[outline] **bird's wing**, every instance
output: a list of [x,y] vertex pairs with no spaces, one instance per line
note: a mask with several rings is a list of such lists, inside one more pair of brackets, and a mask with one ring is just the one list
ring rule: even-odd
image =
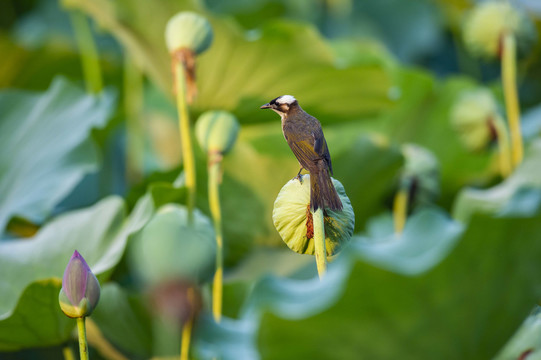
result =
[[330,155],[326,141],[326,140],[321,129],[320,128],[318,132],[314,134],[313,133],[314,143],[314,150],[320,157],[320,158],[324,159],[327,164],[330,171],[331,175],[333,174],[332,165]]
[[321,155],[327,164],[330,172],[331,176],[333,175],[333,171],[331,159],[326,140],[323,136],[323,143],[324,143],[322,155]]
[[315,160],[321,158],[314,150],[313,145],[310,141],[306,140],[302,140],[298,141],[287,141],[291,149],[301,165],[306,169],[313,168],[313,164]]

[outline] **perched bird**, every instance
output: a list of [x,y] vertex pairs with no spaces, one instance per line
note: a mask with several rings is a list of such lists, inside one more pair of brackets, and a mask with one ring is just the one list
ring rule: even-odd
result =
[[268,103],[262,106],[261,109],[271,109],[280,115],[284,137],[299,162],[301,167],[296,177],[301,181],[300,175],[303,168],[309,172],[311,185],[310,204],[311,210],[314,211],[318,209],[342,210],[342,204],[330,177],[333,171],[330,155],[320,122],[314,117],[305,112],[299,105],[297,100],[292,95],[283,95],[272,100]]

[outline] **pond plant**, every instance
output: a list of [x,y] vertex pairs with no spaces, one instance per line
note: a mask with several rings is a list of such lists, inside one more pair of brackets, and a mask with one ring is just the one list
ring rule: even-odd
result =
[[518,56],[525,56],[530,50],[536,39],[536,34],[533,24],[527,15],[520,9],[505,1],[487,1],[480,4],[473,9],[464,24],[464,41],[468,49],[476,56],[491,59],[498,58],[501,62],[501,79],[504,93],[506,113],[511,136],[512,154],[512,159],[514,167],[518,166],[522,161],[524,150],[520,122],[520,109],[518,96],[516,75],[517,69],[516,60]]
[[59,301],[60,307],[66,316],[76,319],[79,341],[80,359],[88,360],[88,348],[86,335],[85,318],[90,315],[96,307],[98,303],[100,295],[100,287],[99,282],[82,256],[76,251],[75,251],[66,268],[62,281],[62,287],[59,294]]
[[[0,359],[216,359],[229,360],[294,359],[533,359],[541,354],[539,319],[541,232],[541,49],[539,43],[541,10],[535,1],[496,1],[408,0],[337,2],[298,1],[44,0],[25,2],[6,0],[0,24],[0,204]],[[283,126],[296,102],[302,104],[297,129]],[[281,115],[260,111],[260,106],[279,94],[287,94],[264,104]],[[322,183],[334,198],[321,201]]]

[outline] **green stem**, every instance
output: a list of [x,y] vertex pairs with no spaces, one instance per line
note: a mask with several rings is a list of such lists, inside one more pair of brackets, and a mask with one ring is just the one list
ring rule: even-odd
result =
[[400,234],[403,230],[405,226],[407,216],[408,200],[409,202],[408,195],[409,191],[406,187],[401,187],[395,196],[393,204],[393,217],[395,233]]
[[325,244],[325,240],[324,219],[323,209],[320,208],[314,212],[312,211],[314,234],[315,251],[316,263],[319,277],[322,278],[326,272],[327,266],[327,260]]
[[142,121],[143,101],[143,77],[129,56],[125,56],[124,69],[124,107],[126,119],[126,173],[129,183],[133,184],[141,180],[143,174],[144,152],[144,130]]
[[191,223],[193,219],[193,210],[195,206],[196,198],[196,175],[194,154],[193,150],[190,126],[190,121],[188,111],[186,95],[186,79],[182,63],[178,62],[175,65],[175,73],[176,99],[178,114],[180,135],[181,139],[183,163],[185,178],[185,182],[188,189],[188,212],[189,222]]
[[223,281],[223,241],[222,226],[221,211],[219,193],[219,187],[221,175],[221,155],[219,154],[209,155],[209,176],[208,183],[209,203],[210,209],[213,219],[216,237],[216,270],[213,282],[213,299],[212,308],[215,321],[218,322],[221,320],[222,307]]
[[70,346],[69,345],[65,345],[62,350],[63,355],[64,359],[65,360],[75,360],[75,358],[72,350]]
[[77,11],[70,11],[70,17],[79,49],[81,53],[81,58],[83,73],[87,89],[88,92],[97,94],[101,91],[103,87],[100,63],[96,45],[95,44],[90,27],[86,18],[83,14]]
[[498,144],[498,153],[501,176],[505,178],[511,174],[513,167],[511,157],[511,152],[509,139],[509,135],[506,127],[501,117],[496,116],[493,123],[496,133]]
[[[184,323],[182,329],[181,341],[180,360],[189,360],[189,352],[191,341],[191,336],[193,327],[194,319],[193,313],[189,317]],[[187,295],[189,303],[192,305],[194,304],[194,289],[189,287]]]
[[77,323],[79,342],[80,356],[80,360],[87,360],[89,359],[88,355],[88,351],[86,335],[85,321],[85,317],[81,317],[76,319]]
[[511,139],[512,153],[512,158],[514,167],[518,166],[522,161],[523,157],[523,144],[520,123],[520,113],[516,79],[516,41],[513,33],[504,33],[503,38],[502,69],[502,78],[505,101],[507,117],[508,119]]

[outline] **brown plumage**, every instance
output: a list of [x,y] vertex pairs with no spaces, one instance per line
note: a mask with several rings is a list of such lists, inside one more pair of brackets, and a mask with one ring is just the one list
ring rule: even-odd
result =
[[342,204],[330,177],[333,173],[330,155],[320,122],[314,117],[305,112],[299,105],[296,99],[288,94],[274,99],[260,108],[264,109],[271,109],[280,115],[282,120],[282,128],[285,139],[299,162],[301,167],[297,176],[300,181],[300,174],[303,168],[307,170],[310,174],[311,189],[310,204],[311,210],[315,211],[319,208],[337,211],[342,209]]

